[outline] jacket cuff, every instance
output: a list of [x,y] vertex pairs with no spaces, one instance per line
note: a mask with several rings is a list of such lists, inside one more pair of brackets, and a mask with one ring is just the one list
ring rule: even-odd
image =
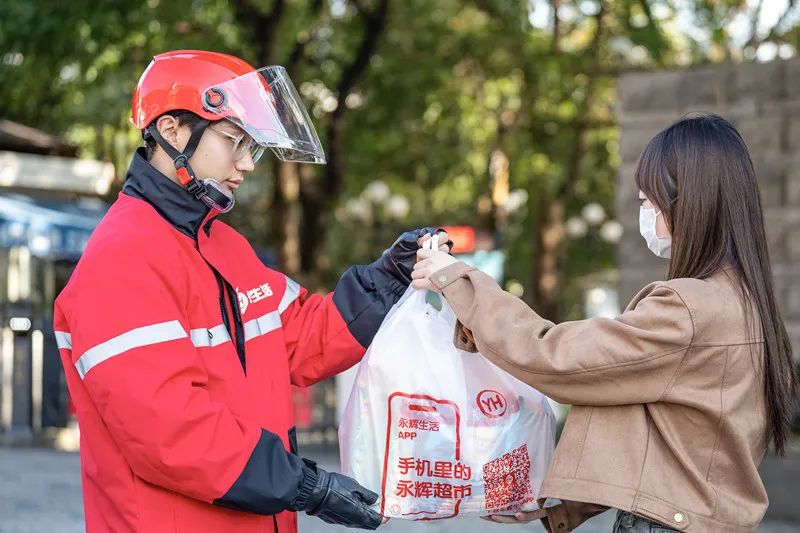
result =
[[545,508],[546,514],[547,516],[541,518],[543,524],[549,533],[559,533],[573,530],[570,526],[568,509],[565,504],[562,503],[555,506]]
[[474,353],[478,352],[477,346],[472,332],[463,325],[460,320],[457,321],[454,333],[454,345],[459,349],[470,353]]
[[299,492],[297,497],[290,506],[293,511],[301,511],[307,508],[318,481],[319,475],[315,462],[307,459],[303,459],[304,465],[302,478],[299,487]]
[[372,280],[372,287],[379,292],[392,294],[396,296],[397,301],[407,289],[409,284],[400,279],[387,269],[383,263],[383,258],[366,266],[365,268]]
[[478,269],[459,261],[437,271],[428,278],[431,283],[440,290],[443,290],[450,285],[470,272]]
[[256,444],[244,468],[235,482],[223,496],[213,501],[215,505],[241,511],[265,515],[277,514],[289,508],[296,499],[302,482],[304,466],[300,458],[285,449],[282,440],[273,433],[262,429],[260,439]]

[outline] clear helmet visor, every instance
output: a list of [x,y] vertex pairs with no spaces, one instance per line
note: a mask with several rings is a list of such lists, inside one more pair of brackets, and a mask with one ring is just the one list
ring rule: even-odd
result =
[[323,164],[326,162],[324,152],[312,122],[296,90],[285,69],[280,66],[263,68],[207,88],[203,93],[203,105],[205,110],[229,120],[248,133],[259,146],[271,149],[280,160]]

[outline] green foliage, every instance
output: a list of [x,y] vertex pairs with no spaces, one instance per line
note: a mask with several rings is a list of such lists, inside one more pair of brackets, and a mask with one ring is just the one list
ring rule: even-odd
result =
[[[551,5],[549,1],[516,2],[500,0],[391,0],[388,21],[367,68],[346,100],[333,103],[345,107],[342,153],[346,178],[335,210],[327,221],[321,279],[328,288],[349,264],[372,260],[401,230],[420,225],[475,224],[495,233],[509,258],[507,274],[531,290],[536,234],[542,230],[542,213],[555,201],[564,202],[564,219],[578,215],[588,202],[598,202],[612,218],[619,155],[615,119],[615,74],[623,69],[675,66],[724,58],[717,49],[732,44],[724,26],[744,6],[744,1],[694,0],[694,21],[707,37],[704,41],[676,31],[674,1],[604,0],[561,0],[557,35],[551,25],[531,25]],[[0,31],[0,116],[65,136],[82,147],[84,155],[113,161],[121,176],[140,137],[128,124],[130,97],[139,75],[155,53],[180,48],[212,49],[241,56],[258,65],[266,47],[257,24],[274,11],[277,0],[195,0],[134,2],[117,0],[3,0]],[[379,1],[286,0],[269,55],[277,63],[285,63],[301,42],[303,57],[292,74],[322,133],[332,118],[330,98],[365,33],[361,9],[375,9]],[[612,247],[591,231],[585,237],[564,241],[560,297],[564,316],[579,316],[580,295],[575,280],[591,272],[613,267]],[[259,246],[278,246],[268,231],[274,178],[271,166],[263,163],[256,179],[264,181],[236,211],[230,218]],[[394,194],[408,198],[411,208],[407,216],[392,217],[379,209],[366,221],[353,216],[344,207],[376,179],[385,182]],[[492,153],[499,150],[507,157],[509,189],[527,191],[528,201],[504,219],[490,205],[495,178],[490,167]],[[777,42],[797,43],[797,29],[789,28],[771,36]]]

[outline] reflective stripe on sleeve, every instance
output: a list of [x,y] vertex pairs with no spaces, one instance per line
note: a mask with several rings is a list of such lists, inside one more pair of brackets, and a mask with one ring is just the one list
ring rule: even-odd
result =
[[287,276],[286,278],[286,289],[279,305],[278,312],[282,313],[299,297],[300,291],[300,285],[296,282]]
[[88,372],[97,365],[115,356],[119,355],[132,349],[183,338],[188,336],[178,320],[174,320],[133,329],[95,346],[84,352],[75,364],[82,380]]
[[247,321],[244,325],[245,340],[247,341],[275,330],[282,326],[279,311],[273,311],[260,317]]
[[57,345],[59,349],[63,349],[72,350],[72,341],[70,332],[58,331],[54,331],[55,336]]

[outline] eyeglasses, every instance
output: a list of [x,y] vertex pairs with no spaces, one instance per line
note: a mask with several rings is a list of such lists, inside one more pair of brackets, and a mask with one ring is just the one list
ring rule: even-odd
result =
[[254,164],[258,161],[266,149],[254,141],[250,135],[244,132],[238,135],[234,135],[225,131],[215,128],[212,126],[208,128],[226,137],[231,140],[233,147],[232,156],[234,161],[238,161],[243,160],[248,153]]

